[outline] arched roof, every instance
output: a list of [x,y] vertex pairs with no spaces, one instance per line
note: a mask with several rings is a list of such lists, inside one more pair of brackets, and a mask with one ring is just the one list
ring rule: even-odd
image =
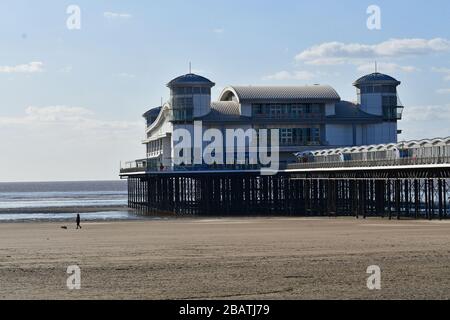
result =
[[219,100],[222,101],[228,101],[235,100],[239,103],[265,101],[299,101],[310,102],[314,101],[321,102],[335,102],[340,101],[340,97],[336,91],[331,86],[321,85],[315,85],[311,86],[233,86],[225,88],[221,94]]
[[147,127],[146,132],[147,133],[154,129],[156,127],[164,121],[165,121],[165,114],[169,113],[171,108],[170,104],[166,102],[161,108],[161,109],[158,116],[157,117],[151,125]]
[[303,155],[312,155],[316,156],[321,155],[329,155],[345,153],[371,152],[378,151],[398,150],[405,149],[425,147],[430,147],[450,145],[450,137],[445,138],[440,138],[406,141],[395,143],[361,146],[338,148],[332,149],[328,149],[309,151],[305,151],[301,153],[297,153],[296,156]]
[[144,118],[151,117],[157,117],[159,114],[162,108],[162,106],[158,106],[160,107],[153,108],[144,113],[143,116]]

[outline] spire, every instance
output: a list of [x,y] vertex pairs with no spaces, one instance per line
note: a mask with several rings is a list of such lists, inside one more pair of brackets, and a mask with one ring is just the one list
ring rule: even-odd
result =
[[193,63],[189,62],[189,74],[193,73],[192,72],[192,64]]
[[375,73],[378,73],[378,68],[377,61],[375,61]]

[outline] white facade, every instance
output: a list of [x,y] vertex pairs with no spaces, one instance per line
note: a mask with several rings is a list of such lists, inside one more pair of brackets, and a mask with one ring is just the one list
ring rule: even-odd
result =
[[353,145],[354,141],[354,133],[352,125],[342,124],[327,124],[326,127],[326,137],[327,141],[330,145],[337,146],[342,146]]
[[[222,93],[218,102],[211,103],[210,90],[214,83],[200,76],[189,74],[175,79],[168,84],[171,91],[171,100],[163,105],[155,118],[147,118],[148,125],[144,142],[147,147],[146,159],[151,166],[168,168],[174,166],[175,148],[179,141],[174,140],[174,130],[183,129],[190,133],[193,142],[194,137],[201,139],[207,129],[213,128],[225,133],[225,129],[278,129],[280,133],[280,159],[287,162],[295,160],[294,153],[313,149],[391,143],[397,143],[397,98],[396,87],[401,83],[386,75],[376,73],[363,77],[355,82],[358,103],[341,101],[339,95],[330,86],[280,87],[227,87]],[[194,122],[201,123],[202,127],[201,132],[195,132]],[[193,155],[202,155],[202,150],[191,150]],[[208,142],[200,142],[204,150]],[[222,142],[227,145],[226,139]]]

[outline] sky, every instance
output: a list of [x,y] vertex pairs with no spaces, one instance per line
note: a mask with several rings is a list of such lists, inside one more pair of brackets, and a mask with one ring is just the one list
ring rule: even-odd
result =
[[[161,99],[167,100],[169,93],[166,84],[172,79],[189,71],[189,61],[193,71],[214,80],[213,100],[226,85],[285,85],[326,84],[333,86],[344,100],[356,101],[356,90],[351,84],[362,75],[373,72],[376,60],[380,71],[400,79],[399,96],[405,107],[404,118],[398,125],[404,132],[399,138],[403,140],[450,136],[450,0],[409,1],[349,0],[345,1],[255,0],[151,0],[103,0],[41,1],[0,0],[0,141],[0,182],[27,181],[117,180],[121,161],[143,158],[145,151],[141,141],[144,136],[143,112],[160,105]],[[368,28],[367,21],[374,13],[366,11],[372,4],[380,8],[380,28]],[[74,11],[67,9],[74,5],[80,10],[80,20],[74,20]]]

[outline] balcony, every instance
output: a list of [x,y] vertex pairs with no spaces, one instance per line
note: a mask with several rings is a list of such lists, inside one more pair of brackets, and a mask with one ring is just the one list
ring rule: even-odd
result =
[[404,107],[402,106],[397,106],[396,109],[396,119],[398,120],[402,120],[403,116]]
[[146,160],[136,160],[134,161],[129,161],[122,163],[121,164],[120,170],[120,174],[135,173],[142,172],[146,172],[147,170],[147,165],[148,165]]
[[403,104],[398,96],[397,95],[397,99],[396,116],[397,120],[402,120],[403,116],[404,107]]
[[147,153],[147,158],[150,159],[155,158],[159,158],[162,154],[163,156],[163,152],[162,150],[158,150],[156,151],[152,151]]

